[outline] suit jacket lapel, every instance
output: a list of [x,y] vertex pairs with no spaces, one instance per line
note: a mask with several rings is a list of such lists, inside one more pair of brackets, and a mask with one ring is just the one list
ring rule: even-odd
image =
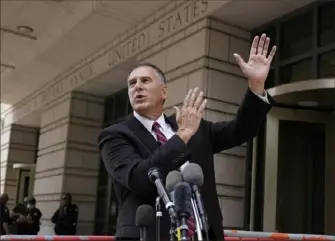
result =
[[178,128],[178,126],[176,120],[175,114],[172,115],[167,117],[165,115],[165,119],[168,124],[170,124],[171,127],[174,132],[177,132]]
[[130,115],[127,119],[126,124],[141,141],[152,151],[154,151],[159,145],[155,139],[149,131],[142,125],[140,121],[139,121],[132,115]]

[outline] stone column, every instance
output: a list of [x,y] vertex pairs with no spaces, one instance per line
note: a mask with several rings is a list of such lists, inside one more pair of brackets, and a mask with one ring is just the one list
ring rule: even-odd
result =
[[[236,63],[232,53],[236,52],[245,58],[248,56],[250,45],[250,34],[237,28],[209,18],[198,21],[188,28],[164,40],[157,48],[153,48],[138,56],[139,61],[151,62],[159,66],[165,73],[168,81],[169,91],[169,97],[165,104],[165,112],[168,114],[173,113],[172,106],[182,103],[188,89],[198,87],[205,91],[208,102],[205,118],[212,121],[232,120],[235,116],[238,108],[247,89],[248,84],[242,73]],[[223,218],[223,225],[227,228],[241,228],[243,224],[244,212],[243,214],[246,148],[246,144],[221,153],[215,156],[215,164],[217,187]]]
[[[207,53],[206,87],[206,94],[209,101],[207,106],[206,119],[213,121],[232,120],[236,115],[237,110],[248,87],[247,81],[236,62],[233,53],[239,53],[246,62],[249,56],[250,42],[250,33],[224,23],[211,19],[209,21]],[[246,144],[242,145],[215,155],[215,167],[216,173],[217,189],[223,217],[223,226],[226,228],[242,228],[244,219],[244,190],[245,174]]]
[[77,231],[78,234],[92,234],[94,226],[96,193],[100,158],[98,150],[96,146],[96,137],[101,128],[103,119],[103,99],[98,97],[76,92],[66,94],[49,105],[45,108],[42,115],[40,140],[39,142],[34,193],[38,202],[38,206],[43,214],[40,234],[53,234],[53,226],[50,221],[53,214],[59,206],[61,194],[65,192],[71,193],[73,197],[73,202],[77,204],[79,208],[79,221]]
[[11,125],[1,130],[1,193],[7,193],[9,196],[9,206],[13,207],[15,203],[17,198],[18,182],[18,178],[19,170],[13,168],[13,164],[34,164],[36,160],[37,141],[38,135],[38,129],[33,127],[24,126],[18,125]]

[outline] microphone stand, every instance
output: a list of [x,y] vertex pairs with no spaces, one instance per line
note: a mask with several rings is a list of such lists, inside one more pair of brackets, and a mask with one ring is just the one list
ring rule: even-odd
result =
[[161,202],[159,195],[156,199],[156,240],[159,241],[160,241],[160,235],[161,237],[160,230],[160,220],[162,216],[161,204],[160,200]]
[[192,195],[192,200],[197,211],[199,221],[200,223],[202,231],[203,230],[207,241],[209,241],[208,227],[206,215],[202,205],[201,195],[200,197],[199,192],[194,192]]
[[177,236],[176,232],[178,226],[179,228],[179,222],[176,217],[174,217],[170,216],[170,241],[177,241]]
[[193,210],[194,215],[196,222],[196,229],[197,237],[198,241],[203,241],[202,230],[202,224],[200,218],[199,212],[196,204],[193,198],[191,199]]
[[178,225],[173,224],[171,219],[171,223],[170,236],[170,241],[177,241],[177,239],[175,231],[177,227],[176,226]]

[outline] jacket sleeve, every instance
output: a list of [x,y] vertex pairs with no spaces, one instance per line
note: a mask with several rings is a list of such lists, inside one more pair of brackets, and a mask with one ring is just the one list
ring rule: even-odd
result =
[[52,223],[55,223],[53,224],[57,223],[59,215],[59,209],[57,209],[53,215],[51,219]]
[[31,217],[34,223],[39,223],[42,216],[42,214],[40,210],[38,208],[33,214]]
[[190,155],[190,151],[184,142],[176,135],[169,139],[164,145],[159,147],[147,158],[141,158],[131,142],[124,134],[112,128],[113,129],[107,129],[101,132],[98,138],[98,144],[105,167],[110,176],[118,183],[137,195],[147,195],[156,192],[154,185],[150,181],[148,177],[148,172],[151,167],[158,167],[163,175],[179,167],[186,162],[186,157]]
[[73,207],[74,209],[73,223],[77,224],[78,221],[79,209],[78,207],[75,203]]
[[248,90],[234,120],[230,121],[225,121],[213,123],[205,120],[205,124],[208,127],[213,148],[213,154],[218,153],[224,150],[240,145],[245,142],[251,139],[257,135],[259,128],[265,119],[267,114],[270,110],[274,102],[268,93],[269,104],[261,99],[249,90]]

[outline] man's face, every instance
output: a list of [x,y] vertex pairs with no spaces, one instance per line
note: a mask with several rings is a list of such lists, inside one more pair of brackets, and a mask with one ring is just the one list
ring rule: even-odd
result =
[[160,79],[156,71],[152,68],[148,66],[142,66],[133,70],[128,77],[128,91],[129,99],[133,109],[138,113],[144,116],[153,114],[151,113],[161,112],[164,100],[166,99],[168,94],[167,87]]
[[28,209],[32,209],[35,208],[35,204],[31,203],[28,203],[27,206]]

